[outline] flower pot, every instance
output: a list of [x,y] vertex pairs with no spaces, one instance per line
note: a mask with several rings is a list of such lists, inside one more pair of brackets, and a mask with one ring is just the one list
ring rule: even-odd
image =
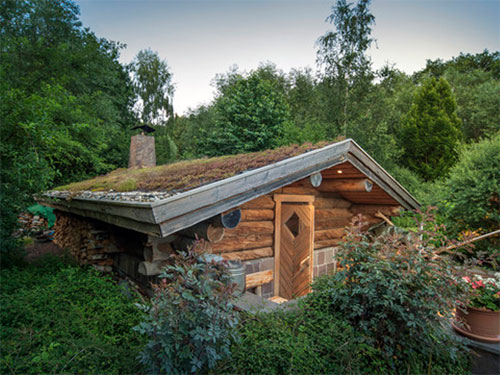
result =
[[471,307],[467,307],[465,312],[459,309],[456,310],[456,323],[453,325],[456,330],[469,337],[480,341],[493,342],[500,342],[500,311],[483,310]]

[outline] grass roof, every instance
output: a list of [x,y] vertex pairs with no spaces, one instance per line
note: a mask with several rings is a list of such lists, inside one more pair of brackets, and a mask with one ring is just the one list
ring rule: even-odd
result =
[[332,143],[324,141],[314,144],[292,145],[270,150],[251,153],[182,161],[150,168],[138,169],[129,169],[121,168],[99,177],[58,187],[53,190],[62,190],[75,192],[88,190],[93,191],[107,191],[112,190],[121,192],[134,191],[165,191],[171,193],[183,192],[251,170],[265,166],[306,152],[324,147]]

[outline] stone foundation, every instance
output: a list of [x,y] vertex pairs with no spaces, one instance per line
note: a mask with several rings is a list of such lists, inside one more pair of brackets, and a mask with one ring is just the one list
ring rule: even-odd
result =
[[335,255],[338,248],[335,247],[322,248],[324,249],[315,250],[313,254],[314,259],[313,262],[313,278],[327,274],[331,274],[336,272],[337,263],[335,259]]

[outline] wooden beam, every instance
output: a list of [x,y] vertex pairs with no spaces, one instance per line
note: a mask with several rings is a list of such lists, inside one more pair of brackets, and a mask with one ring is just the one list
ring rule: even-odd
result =
[[332,229],[318,230],[314,232],[314,240],[317,241],[332,239],[341,239],[344,234],[344,228],[336,228]]
[[272,281],[273,281],[274,276],[273,275],[273,270],[266,270],[268,271],[263,271],[246,275],[246,289],[248,289],[266,284]]
[[228,237],[243,236],[251,234],[274,234],[274,223],[270,220],[266,221],[251,221],[241,222],[237,228],[229,230],[226,230],[225,234],[226,238]]
[[363,178],[359,179],[325,179],[322,184],[318,188],[318,190],[324,192],[370,192],[373,187],[373,183],[368,179]]
[[257,248],[268,247],[273,245],[273,238],[272,234],[255,234],[242,237],[226,237],[223,241],[216,243],[211,244],[212,251],[215,253],[224,252],[231,252],[239,250],[248,250]]
[[269,257],[273,256],[273,247],[264,247],[266,248],[261,248],[249,250],[231,252],[229,253],[224,253],[220,255],[227,260],[250,260]]

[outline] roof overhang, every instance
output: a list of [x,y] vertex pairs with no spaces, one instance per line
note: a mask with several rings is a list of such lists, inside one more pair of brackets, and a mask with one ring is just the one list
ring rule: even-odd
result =
[[358,145],[351,138],[343,141],[287,159],[219,181],[212,183],[151,203],[89,199],[76,197],[70,200],[43,195],[37,199],[40,203],[63,211],[100,220],[112,224],[155,236],[164,237],[231,209],[260,196],[344,162],[348,161],[379,186],[391,197],[406,209],[415,209],[421,207],[416,199],[390,175]]

